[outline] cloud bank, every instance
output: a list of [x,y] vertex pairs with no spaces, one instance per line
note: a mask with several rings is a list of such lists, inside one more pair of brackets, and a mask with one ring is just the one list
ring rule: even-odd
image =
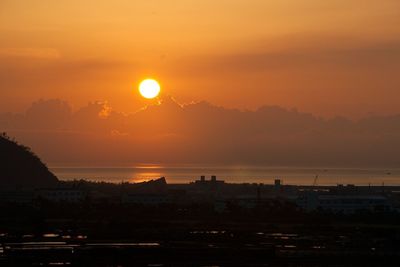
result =
[[170,97],[166,97],[158,104],[148,106],[134,113],[128,114],[117,111],[104,102],[92,102],[75,111],[71,107],[67,102],[56,99],[38,101],[32,104],[24,114],[0,113],[0,128],[24,143],[32,147],[50,165],[62,165],[129,166],[140,163],[189,164],[240,164],[278,166],[397,167],[400,162],[398,155],[400,148],[400,115],[384,116],[372,116],[358,120],[352,120],[342,117],[337,117],[330,119],[322,118],[293,109],[289,110],[278,106],[264,106],[252,111],[245,111],[215,106],[206,102],[199,102],[182,105]]

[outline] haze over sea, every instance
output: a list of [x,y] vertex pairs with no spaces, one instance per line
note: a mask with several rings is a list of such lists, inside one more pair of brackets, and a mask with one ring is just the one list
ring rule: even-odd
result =
[[259,183],[272,184],[275,179],[281,179],[284,184],[301,185],[312,185],[316,176],[318,175],[317,184],[322,185],[350,184],[361,185],[400,185],[400,169],[344,168],[304,168],[282,167],[265,167],[243,166],[186,166],[148,165],[140,165],[132,167],[54,167],[50,169],[57,175],[59,179],[66,180],[83,179],[91,181],[101,181],[117,183],[124,182],[140,182],[162,177],[166,177],[168,183],[188,183],[198,179],[202,175],[206,175],[207,179],[212,175],[216,175],[218,180],[224,180],[230,183]]

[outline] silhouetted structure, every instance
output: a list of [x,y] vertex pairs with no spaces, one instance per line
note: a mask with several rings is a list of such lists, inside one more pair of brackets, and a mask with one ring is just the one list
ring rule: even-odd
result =
[[217,180],[217,177],[214,175],[212,175],[210,180],[206,180],[205,176],[201,176],[200,179],[201,180],[196,180],[195,183],[196,185],[211,186],[222,185],[226,182],[222,180]]

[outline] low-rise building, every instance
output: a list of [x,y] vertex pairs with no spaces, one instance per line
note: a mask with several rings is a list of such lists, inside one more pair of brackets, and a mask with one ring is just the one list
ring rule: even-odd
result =
[[21,191],[18,190],[14,191],[0,191],[0,203],[10,203],[27,204],[32,203],[34,198],[34,192],[32,191]]
[[131,193],[127,193],[122,196],[121,202],[125,204],[131,204],[152,205],[158,205],[168,203],[168,199],[167,195],[163,194],[143,194]]
[[86,197],[86,193],[83,191],[78,189],[72,188],[53,188],[49,189],[41,189],[36,192],[37,199],[38,198],[39,198],[50,201],[57,202],[72,202],[74,203],[83,201]]
[[388,198],[382,195],[341,195],[323,194],[319,194],[316,192],[309,191],[311,192],[305,192],[298,197],[297,201],[297,205],[307,211],[311,211],[318,210],[336,213],[352,214],[361,211],[387,211],[391,210],[391,204]]

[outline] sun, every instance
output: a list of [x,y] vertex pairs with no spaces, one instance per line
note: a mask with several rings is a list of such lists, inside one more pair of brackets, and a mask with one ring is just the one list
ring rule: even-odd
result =
[[145,98],[150,99],[152,99],[158,96],[160,92],[160,86],[158,82],[156,80],[152,79],[144,79],[139,85],[139,91],[141,95]]

